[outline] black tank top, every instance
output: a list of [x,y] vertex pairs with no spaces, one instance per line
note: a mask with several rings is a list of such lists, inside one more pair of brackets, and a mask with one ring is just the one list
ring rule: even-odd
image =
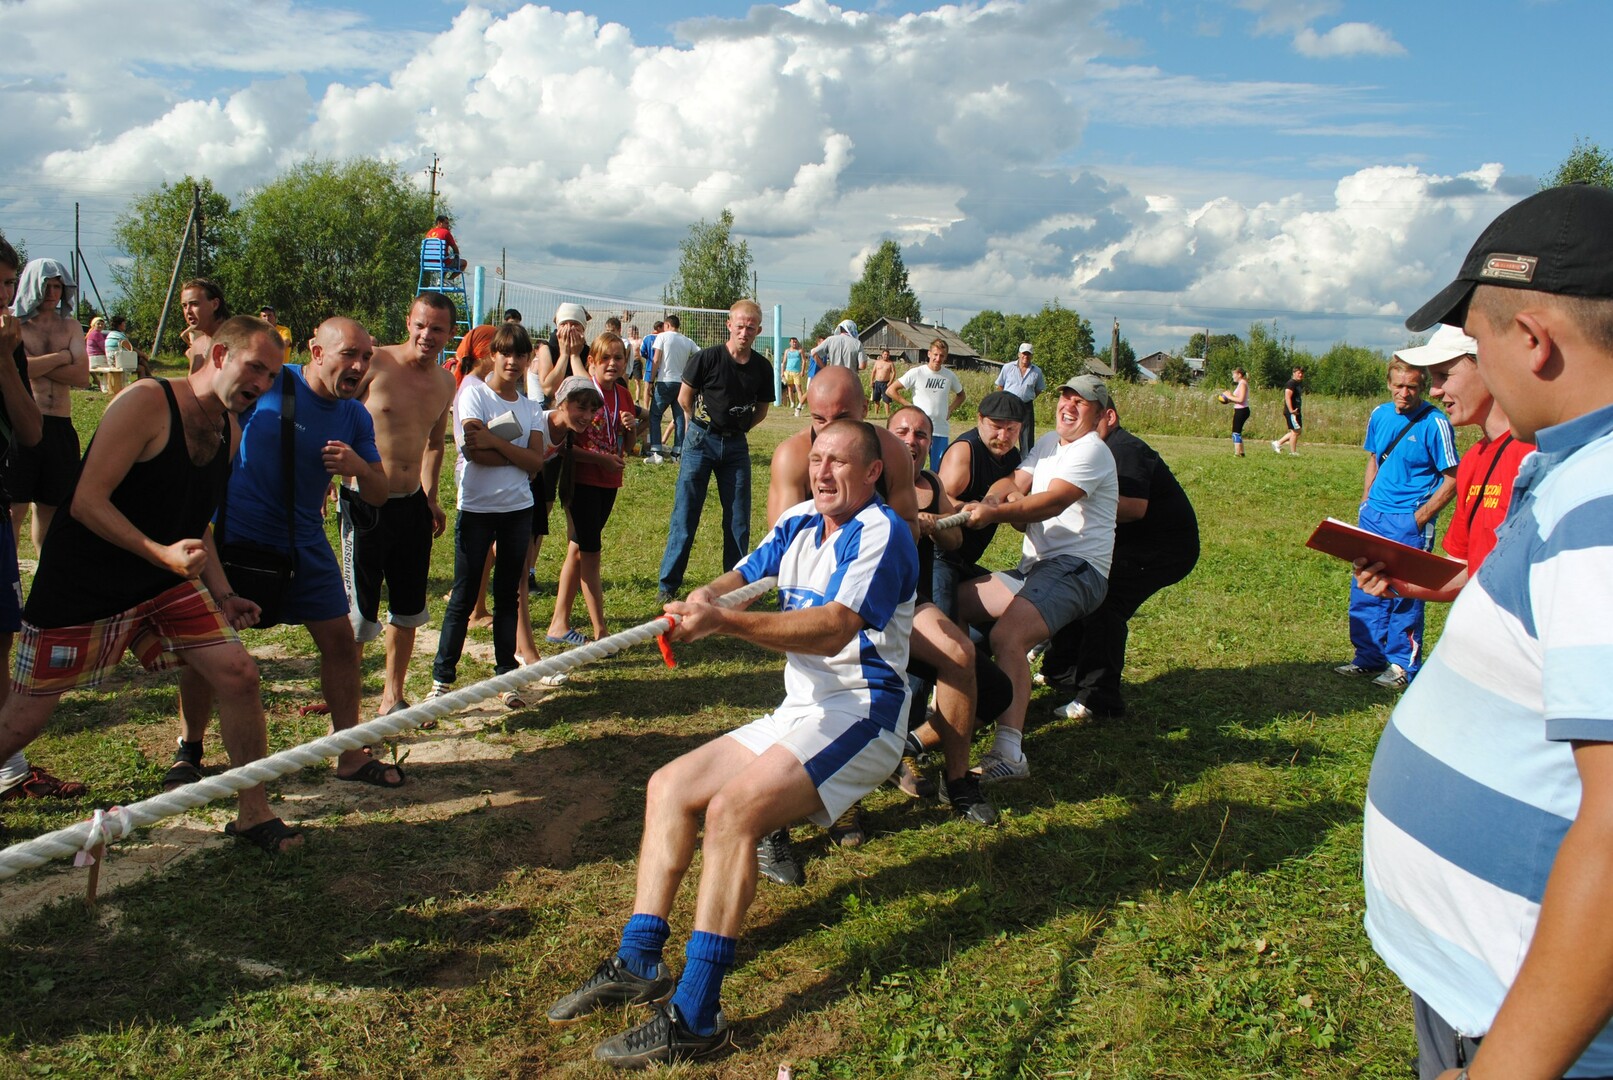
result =
[[[919,561],[919,582],[917,592],[917,600],[920,604],[933,602],[932,588],[933,584],[933,567],[936,549],[933,538],[925,537],[918,543]],[[938,476],[927,470],[921,470],[918,475],[919,482],[929,487],[931,495],[927,503],[918,507],[919,513],[934,513],[940,497],[941,485]]]
[[[971,450],[971,474],[968,486],[955,501],[961,503],[982,499],[995,483],[1014,472],[1021,464],[1021,455],[1016,446],[1000,459],[993,456],[981,439],[977,429],[971,429],[958,437],[957,442],[969,443]],[[977,562],[994,538],[996,526],[981,529],[964,528],[962,543],[959,548],[944,553],[943,557],[950,562],[965,566]]]
[[[43,629],[82,625],[127,611],[177,585],[184,579],[100,537],[72,516],[70,498],[55,514],[23,614],[24,620]],[[161,545],[202,537],[223,494],[230,470],[228,420],[220,431],[218,447],[210,461],[200,466],[191,461],[177,399],[167,380],[158,380],[167,398],[170,433],[166,446],[149,461],[134,463],[109,499],[139,532]],[[93,451],[94,438],[84,452],[86,460]]]

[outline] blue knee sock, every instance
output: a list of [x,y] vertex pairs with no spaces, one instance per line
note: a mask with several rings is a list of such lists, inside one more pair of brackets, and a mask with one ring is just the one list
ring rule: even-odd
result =
[[664,946],[669,934],[669,924],[662,918],[646,914],[634,913],[624,929],[617,955],[629,971],[642,978],[653,978],[658,975]]
[[708,1035],[714,1031],[722,981],[734,962],[736,939],[695,930],[686,946],[686,963],[672,1001],[684,1023],[697,1034]]

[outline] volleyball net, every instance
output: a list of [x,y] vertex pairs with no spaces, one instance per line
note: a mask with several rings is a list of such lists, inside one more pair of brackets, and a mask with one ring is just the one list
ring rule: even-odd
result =
[[[488,313],[496,319],[502,319],[504,311],[512,308],[522,313],[522,321],[535,341],[548,339],[554,328],[554,315],[560,304],[579,303],[589,315],[585,330],[588,341],[605,331],[610,318],[620,318],[623,338],[633,337],[632,329],[636,326],[640,338],[653,334],[655,325],[672,313],[679,317],[681,332],[695,341],[702,348],[721,343],[727,339],[727,310],[686,307],[662,301],[609,296],[562,287],[500,279],[495,276],[487,288]],[[772,350],[770,337],[756,341],[755,348],[770,355]]]

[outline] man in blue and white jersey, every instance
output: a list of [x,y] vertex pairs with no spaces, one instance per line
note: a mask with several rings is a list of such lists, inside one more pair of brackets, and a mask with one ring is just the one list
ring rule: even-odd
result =
[[1364,831],[1366,928],[1376,951],[1412,992],[1422,1076],[1482,1080],[1613,1076],[1613,918],[1613,620],[1613,323],[1613,190],[1574,185],[1541,191],[1504,212],[1479,237],[1453,283],[1406,321],[1413,331],[1448,322],[1477,340],[1479,373],[1519,439],[1535,441],[1539,451],[1524,460],[1496,546],[1455,602],[1439,645],[1395,710],[1377,750],[1369,784]]
[[[612,1003],[652,1004],[651,1019],[597,1046],[594,1056],[620,1068],[705,1057],[727,1044],[729,1028],[717,1004],[722,981],[734,962],[735,944],[757,883],[756,843],[766,834],[807,817],[825,827],[892,773],[902,754],[908,699],[906,672],[918,574],[918,552],[908,523],[875,496],[882,469],[880,438],[869,424],[845,419],[824,427],[809,452],[811,500],[787,509],[763,544],[717,580],[665,608],[679,619],[671,637],[688,642],[721,632],[786,654],[785,697],[776,711],[690,752],[657,771],[648,784],[634,908],[617,953],[547,1012],[551,1023],[568,1023]],[[676,985],[661,961],[671,911],[704,817],[703,864],[686,964]],[[766,576],[777,576],[782,611],[749,611],[717,607],[716,598]]]
[[[1452,425],[1441,409],[1422,399],[1428,373],[1397,356],[1387,367],[1387,381],[1392,400],[1376,407],[1370,416],[1363,447],[1367,454],[1358,524],[1365,530],[1423,550],[1432,550],[1436,517],[1455,495],[1458,458]],[[1342,676],[1375,675],[1374,684],[1402,690],[1422,665],[1425,601],[1395,595],[1379,597],[1365,591],[1352,579],[1348,605],[1349,632],[1354,651],[1351,661],[1333,669]]]

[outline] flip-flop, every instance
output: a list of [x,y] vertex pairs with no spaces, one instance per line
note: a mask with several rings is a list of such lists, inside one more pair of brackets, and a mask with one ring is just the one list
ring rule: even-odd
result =
[[228,836],[256,847],[272,857],[283,854],[282,846],[285,841],[301,837],[301,832],[288,826],[279,817],[270,819],[248,829],[238,830],[233,822],[226,825],[223,831]]
[[[345,775],[337,774],[336,778],[341,781],[363,783],[390,789],[394,789],[403,786],[405,779],[401,767],[372,758],[351,774]],[[386,775],[390,769],[397,769],[398,778],[395,783],[389,780]]]
[[574,629],[569,629],[565,635],[559,636],[546,634],[546,641],[551,644],[571,646],[579,646],[587,644],[589,639]]
[[201,781],[204,777],[202,770],[198,765],[184,758],[176,758],[165,774],[162,783],[164,792]]

